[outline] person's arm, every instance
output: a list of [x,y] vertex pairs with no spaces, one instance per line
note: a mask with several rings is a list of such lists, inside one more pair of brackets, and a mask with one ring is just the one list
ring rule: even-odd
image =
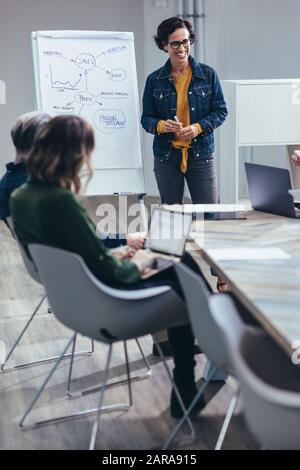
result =
[[[57,244],[63,249],[79,254],[96,277],[107,284],[122,286],[133,284],[140,279],[140,275],[136,265],[126,260],[118,260],[113,256],[97,236],[95,227],[83,208],[76,200],[71,192],[65,194],[61,197],[55,214],[56,220],[55,227]],[[47,218],[47,214],[45,214],[45,224]]]
[[8,217],[10,213],[9,208],[9,200],[10,194],[8,190],[6,182],[7,176],[7,174],[5,174],[0,181],[0,220],[4,220]]
[[161,120],[156,114],[155,104],[153,96],[153,86],[152,82],[151,77],[148,77],[146,81],[143,97],[143,110],[142,114],[141,121],[142,126],[146,132],[153,134],[158,134],[157,127],[160,120]]
[[22,184],[26,182],[28,176],[25,170],[21,173],[13,174],[6,172],[0,181],[0,219],[5,220],[10,214],[10,209],[9,205],[10,197],[14,190],[21,186]]
[[124,234],[117,233],[112,237],[111,235],[101,234],[100,238],[106,248],[111,249],[117,248],[126,245],[127,243],[126,235]]
[[138,233],[128,234],[117,233],[112,237],[111,235],[101,234],[100,237],[101,240],[108,249],[113,249],[128,245],[130,247],[136,250],[143,248],[146,234],[143,232]]
[[300,166],[300,150],[295,150],[293,154],[292,153],[292,158],[293,162],[295,165],[296,166]]
[[199,123],[204,134],[205,135],[209,135],[218,127],[224,122],[228,113],[221,86],[219,79],[215,70],[211,69],[212,77],[212,81],[211,85],[212,87],[211,108],[209,114],[199,121]]

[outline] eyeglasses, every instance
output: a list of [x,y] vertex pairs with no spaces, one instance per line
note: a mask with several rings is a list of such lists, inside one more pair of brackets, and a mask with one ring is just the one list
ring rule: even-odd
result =
[[184,41],[174,41],[168,42],[172,49],[179,49],[182,44],[185,48],[188,48],[192,43],[190,38],[187,39],[182,40]]

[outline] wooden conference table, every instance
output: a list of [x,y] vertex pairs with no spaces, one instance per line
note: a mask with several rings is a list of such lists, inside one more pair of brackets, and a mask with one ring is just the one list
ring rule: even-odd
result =
[[[294,341],[300,341],[300,220],[286,218],[256,211],[248,211],[246,220],[210,221],[195,221],[191,237],[194,241],[194,255],[200,254],[209,265],[214,267],[218,274],[226,279],[231,289],[248,310],[289,355],[300,347],[292,347]],[[279,248],[289,255],[289,259],[258,259],[220,260],[208,250],[221,248],[234,250],[245,248],[249,251],[251,247],[257,249],[261,252],[267,248]],[[204,224],[204,238],[201,232]]]

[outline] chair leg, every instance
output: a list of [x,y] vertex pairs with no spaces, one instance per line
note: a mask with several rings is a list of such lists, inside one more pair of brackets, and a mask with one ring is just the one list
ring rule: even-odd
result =
[[[159,354],[161,360],[171,384],[177,397],[179,403],[183,412],[183,416],[185,416],[187,412],[176,384],[173,378],[169,368],[167,364],[166,359],[163,354],[161,348],[157,339],[155,335],[153,335],[153,338],[157,347]],[[190,430],[190,433],[185,443],[189,442],[189,443],[194,441],[195,437],[195,430],[193,425],[189,417],[189,415],[187,415],[184,421],[186,421],[188,426]]]
[[[138,339],[135,339],[136,343],[138,347],[146,367],[146,372],[141,374],[133,375],[130,379],[131,383],[148,378],[152,373],[151,367],[149,362],[145,356]],[[77,398],[81,396],[85,396],[94,393],[99,392],[101,385],[97,384],[95,386],[72,393],[67,393],[69,397]],[[128,378],[127,378],[115,381],[108,382],[106,385],[106,389],[113,387],[128,384]]]
[[76,335],[73,335],[69,340],[62,353],[59,358],[53,366],[46,378],[27,409],[24,414],[19,423],[20,428],[24,428],[24,424],[27,417],[38,400],[50,379],[54,373],[61,361],[65,353],[66,353],[74,339]]
[[[142,348],[140,344],[139,339],[136,338],[135,340],[138,347],[141,355],[145,364],[147,371],[147,373],[141,376],[140,375],[140,379],[146,378],[147,377],[152,374],[152,372],[150,364],[148,360],[145,356]],[[135,380],[139,379],[137,378],[139,377],[135,377]]]
[[96,439],[100,423],[101,414],[104,398],[106,384],[108,377],[108,372],[111,358],[112,350],[112,344],[110,344],[109,347],[109,351],[108,351],[106,364],[104,377],[102,385],[100,391],[98,409],[97,415],[93,425],[91,437],[90,439],[89,450],[94,450],[95,446]]
[[69,369],[67,386],[66,393],[68,397],[71,397],[72,395],[70,388],[71,388],[71,383],[73,366],[75,349],[76,346],[77,334],[75,334],[72,346],[72,349],[70,363]]
[[168,439],[165,443],[162,449],[163,450],[167,450],[170,446],[174,439],[185,422],[187,420],[195,405],[201,396],[204,392],[206,388],[213,378],[214,376],[218,371],[216,367],[211,365],[207,376],[203,384],[202,384],[193,400],[184,414],[173,430]]
[[232,398],[228,408],[227,411],[221,430],[217,440],[214,450],[221,450],[225,437],[231,421],[234,412],[239,399],[240,391],[238,390],[234,395]]
[[[50,424],[57,424],[61,422],[76,419],[87,416],[92,416],[96,414],[98,415],[99,409],[98,407],[81,411],[68,415],[61,416],[54,418],[46,419],[48,420],[37,421],[31,424],[24,424],[26,419],[41,395],[47,384],[57,368],[61,361],[66,357],[66,353],[72,343],[74,348],[74,340],[76,335],[74,334],[70,339],[67,344],[62,353],[59,357],[41,386],[38,392],[37,392],[28,408],[24,414],[19,424],[19,425],[23,430],[35,428]],[[112,405],[103,406],[100,411],[101,413],[115,411],[127,411],[131,405],[125,404],[114,404]]]
[[[210,380],[214,382],[217,381],[226,381],[228,377],[228,373],[223,370],[219,370],[214,374],[213,379]],[[203,374],[203,376],[206,380],[209,373],[211,367],[215,367],[211,361],[211,360],[207,358]]]
[[46,295],[43,295],[43,296],[39,302],[31,316],[15,342],[5,358],[5,362],[1,365],[1,371],[8,371],[8,370],[20,368],[35,364],[40,363],[40,361],[36,361],[28,363],[24,363],[16,366],[8,366],[6,369],[5,367],[8,361],[12,355],[15,349],[19,343],[26,331],[30,325],[35,316],[38,312],[41,306],[46,298]]
[[127,341],[123,341],[125,358],[126,369],[127,381],[129,400],[129,407],[131,407],[133,402],[132,394],[132,390],[130,373],[130,369],[128,355],[127,345]]
[[[38,312],[41,306],[46,299],[46,295],[44,295],[38,304],[30,318],[27,322],[21,333],[8,353],[3,364],[1,364],[0,371],[5,372],[13,371],[13,370],[26,368],[32,366],[41,365],[53,362],[60,358],[60,356],[54,356],[42,359],[35,361],[28,362],[12,366],[7,365],[8,360],[9,360],[20,341],[33,320],[35,316]],[[91,344],[92,346],[90,351],[86,350],[79,351],[75,353],[74,351],[74,356],[78,357],[79,356],[88,356],[94,353],[94,340],[91,340]],[[63,359],[71,357],[72,353],[70,354],[63,355]]]

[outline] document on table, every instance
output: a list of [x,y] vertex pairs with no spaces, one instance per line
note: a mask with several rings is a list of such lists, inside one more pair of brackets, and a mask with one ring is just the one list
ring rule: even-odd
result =
[[165,204],[161,206],[165,209],[172,211],[178,211],[188,213],[196,213],[201,214],[199,213],[228,212],[241,212],[245,210],[244,205],[238,204],[187,204],[179,205],[181,204],[165,205]]
[[251,261],[260,260],[275,260],[290,259],[290,255],[281,249],[279,248],[260,248],[254,247],[238,248],[234,247],[234,248],[207,249],[206,251],[211,258],[217,261],[242,260],[247,260]]

